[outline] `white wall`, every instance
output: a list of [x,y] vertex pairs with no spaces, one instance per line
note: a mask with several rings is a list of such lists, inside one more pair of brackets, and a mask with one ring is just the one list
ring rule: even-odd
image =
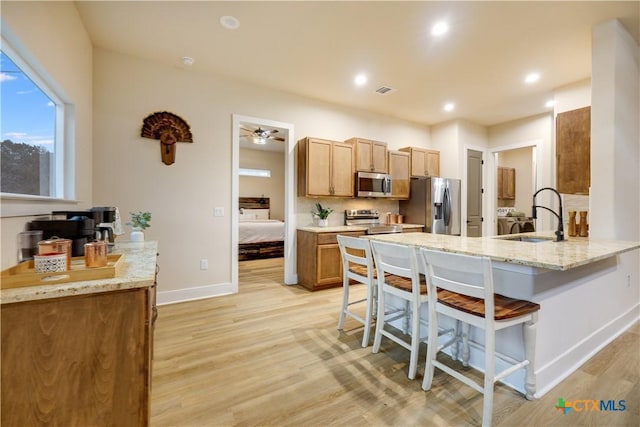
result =
[[35,65],[37,71],[45,73],[56,82],[65,101],[75,105],[75,122],[70,130],[75,139],[75,148],[67,152],[66,160],[70,166],[68,171],[71,178],[75,177],[75,188],[72,187],[69,197],[78,201],[63,201],[59,200],[43,201],[2,199],[1,239],[2,257],[2,269],[17,263],[17,233],[24,230],[26,223],[35,218],[30,214],[48,214],[54,210],[77,210],[92,207],[92,149],[93,145],[92,124],[92,45],[75,7],[72,2],[2,2],[2,34],[21,54],[23,49],[29,53],[27,60]]
[[[193,70],[165,66],[97,48],[94,53],[94,119],[95,133],[94,181],[95,205],[117,205],[124,212],[143,209],[153,212],[152,226],[147,231],[148,238],[159,240],[160,263],[159,292],[230,283],[231,197],[231,117],[233,113],[294,124],[297,137],[312,136],[341,141],[356,136],[384,141],[393,149],[408,146],[430,147],[429,131],[427,127],[249,85]],[[138,137],[142,121],[149,113],[166,110],[179,115],[190,124],[194,140],[192,144],[178,144],[175,164],[167,166],[160,162],[159,142]],[[224,207],[226,216],[213,218],[213,207]],[[210,270],[199,270],[199,259],[210,259]],[[308,218],[308,206],[304,204],[295,211],[304,218]],[[341,213],[329,219],[342,223]],[[346,204],[341,200],[335,200],[336,209]]]
[[592,36],[592,78],[591,167],[591,207],[590,236],[613,239],[640,240],[640,171],[638,159],[640,159],[640,133],[638,123],[640,115],[640,101],[638,95],[640,91],[639,47],[619,21],[609,21],[595,27]]
[[285,152],[279,152],[249,149],[240,149],[239,167],[242,168],[270,170],[271,174],[270,178],[263,177],[239,176],[239,197],[259,197],[263,196],[270,199],[270,214],[272,219],[284,220],[284,193],[285,179],[284,175],[285,169],[284,160],[285,156]]

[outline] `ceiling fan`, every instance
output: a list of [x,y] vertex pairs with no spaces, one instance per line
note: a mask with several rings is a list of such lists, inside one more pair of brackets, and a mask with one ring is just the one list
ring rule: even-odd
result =
[[266,144],[267,140],[271,139],[277,141],[285,141],[284,138],[272,135],[278,132],[276,129],[266,130],[259,127],[255,129],[248,129],[241,126],[241,130],[245,132],[245,134],[240,136],[246,137],[251,139],[253,143],[258,144]]

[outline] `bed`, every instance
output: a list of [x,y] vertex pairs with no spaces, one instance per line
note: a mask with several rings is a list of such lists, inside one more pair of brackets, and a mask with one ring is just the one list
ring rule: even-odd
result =
[[239,261],[283,257],[284,255],[284,222],[278,220],[270,219],[270,203],[269,198],[262,197],[258,198],[239,197],[239,204],[240,211],[239,216],[239,240],[238,257]]

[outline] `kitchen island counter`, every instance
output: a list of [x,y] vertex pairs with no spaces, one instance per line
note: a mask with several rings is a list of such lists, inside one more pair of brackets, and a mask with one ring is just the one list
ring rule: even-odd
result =
[[[540,304],[540,309],[537,330],[534,370],[537,378],[537,397],[545,394],[638,320],[640,311],[640,242],[604,240],[570,237],[567,241],[555,242],[552,231],[478,238],[420,233],[366,236],[370,239],[449,252],[490,257],[493,262],[494,289],[496,293],[514,298],[524,299]],[[496,335],[496,350],[517,359],[522,356],[522,334],[520,328],[507,328]],[[505,383],[524,393],[524,376],[521,370],[503,379]],[[472,345],[470,364],[481,370],[484,365],[484,354]],[[483,332],[472,327],[470,334],[472,340],[482,344],[484,340]],[[518,237],[533,238],[538,242],[505,240]],[[498,358],[496,369],[501,371],[505,367]],[[449,319],[443,318],[443,326],[447,328]]]
[[[541,233],[527,233],[477,238],[425,233],[415,233],[374,236],[368,236],[372,239],[462,254],[486,256],[495,261],[554,270],[567,270],[608,258],[629,251],[640,248],[640,242],[607,240],[596,240],[578,237],[571,237],[561,242],[554,242],[552,232]],[[541,242],[526,242],[507,240],[520,236],[547,239]]]

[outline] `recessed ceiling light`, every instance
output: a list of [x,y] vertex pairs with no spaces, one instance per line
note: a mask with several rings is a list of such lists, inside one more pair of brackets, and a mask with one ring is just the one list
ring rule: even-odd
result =
[[549,108],[554,107],[556,102],[552,99],[553,100],[549,100],[545,103],[545,107]]
[[185,57],[182,58],[182,63],[185,65],[189,66],[193,65],[195,61],[194,58],[185,56]]
[[219,21],[221,25],[225,28],[230,30],[234,30],[239,28],[240,24],[239,20],[235,17],[233,16],[222,16]]
[[364,74],[359,74],[355,77],[354,82],[355,84],[359,86],[362,86],[366,84],[368,80],[366,75]]
[[443,21],[439,21],[434,25],[433,26],[431,30],[431,34],[434,36],[439,36],[443,35],[448,32],[449,28],[449,27],[447,23]]
[[540,78],[540,74],[534,72],[529,74],[525,77],[525,83],[530,84],[537,82]]
[[449,112],[454,110],[455,108],[455,104],[450,102],[444,105],[443,110]]

